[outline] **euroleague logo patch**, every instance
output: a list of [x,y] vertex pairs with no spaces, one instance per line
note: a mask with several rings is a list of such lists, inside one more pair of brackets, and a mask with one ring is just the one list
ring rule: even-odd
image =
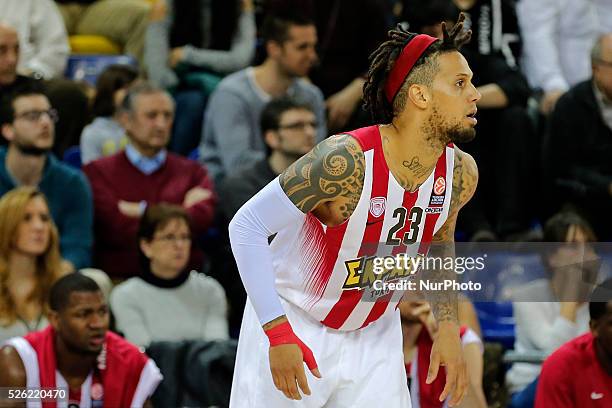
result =
[[378,217],[382,215],[385,211],[386,207],[386,198],[384,197],[373,197],[372,199],[371,197],[369,211],[374,217]]
[[439,176],[434,183],[432,194],[430,200],[429,206],[440,206],[444,204],[446,187],[446,182],[444,176]]
[[433,190],[434,194],[439,195],[445,194],[444,193],[446,188],[446,184],[445,180],[443,176],[439,176],[435,182],[434,185]]

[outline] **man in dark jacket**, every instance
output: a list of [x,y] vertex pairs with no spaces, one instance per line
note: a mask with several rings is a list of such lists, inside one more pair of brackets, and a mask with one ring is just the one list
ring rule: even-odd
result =
[[591,222],[599,239],[605,241],[612,239],[612,218],[608,214],[612,205],[612,32],[601,36],[595,44],[591,52],[592,68],[592,78],[573,87],[559,99],[551,118],[550,135],[545,149],[549,155],[548,166],[555,197],[551,202],[569,203],[578,209]]

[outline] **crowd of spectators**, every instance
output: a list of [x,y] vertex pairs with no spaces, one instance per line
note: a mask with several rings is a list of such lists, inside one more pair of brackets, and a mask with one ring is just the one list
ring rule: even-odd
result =
[[[612,239],[612,217],[606,216],[612,201],[612,8],[610,0],[373,0],[4,0],[0,1],[0,333],[0,342],[9,341],[0,352],[0,386],[35,384],[31,350],[43,354],[53,338],[60,379],[70,385],[99,381],[111,401],[141,406],[152,394],[161,379],[156,365],[126,341],[147,349],[164,342],[227,341],[238,333],[245,297],[227,239],[227,225],[237,210],[259,190],[327,136],[374,123],[361,106],[370,55],[396,23],[436,37],[463,12],[473,40],[461,50],[474,73],[474,83],[479,92],[477,138],[459,147],[474,156],[479,168],[479,187],[472,201],[462,210],[455,239],[475,242],[544,241],[582,244]],[[561,269],[579,255],[563,248],[542,258],[548,277],[513,291],[517,353],[553,354],[545,363],[515,362],[505,375],[511,407],[579,407],[584,397],[561,371],[598,378],[590,402],[612,398],[612,302],[586,302],[590,295],[578,282],[589,271]],[[414,302],[402,305],[405,354],[414,406],[444,406],[430,399],[442,385],[423,383],[427,351],[436,330],[428,305]],[[96,73],[96,85],[65,76],[76,36],[102,36],[134,63],[106,65]],[[483,336],[473,304],[463,301],[463,345],[470,358],[472,398],[466,407],[486,406],[483,378]],[[99,351],[103,343],[111,375],[92,357],[77,361],[80,350]],[[40,385],[55,386],[54,366],[40,367]],[[94,331],[86,333],[70,316],[80,309]],[[110,390],[128,377],[129,390],[110,396]],[[122,354],[131,362],[121,369],[113,359]],[[67,153],[77,148],[79,163],[69,163]],[[83,386],[78,401],[95,388]]]

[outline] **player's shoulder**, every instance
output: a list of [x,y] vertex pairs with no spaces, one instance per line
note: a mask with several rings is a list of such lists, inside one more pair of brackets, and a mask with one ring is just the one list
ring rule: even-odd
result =
[[477,164],[474,158],[468,153],[463,151],[456,145],[453,146],[455,154],[454,167],[462,172],[460,174],[464,172],[471,172],[478,176],[478,169]]
[[16,348],[10,345],[0,346],[0,386],[6,387],[9,386],[25,386],[27,379],[26,371],[20,356]]
[[310,151],[295,162],[281,174],[280,179],[281,186],[287,195],[301,211],[307,212],[311,211],[321,203],[331,201],[339,197],[352,196],[361,191],[365,175],[365,160],[363,150],[360,144],[351,134],[338,134],[323,140]]
[[471,199],[476,189],[478,181],[478,168],[475,160],[470,154],[463,151],[455,145],[454,150],[453,191],[453,197],[452,204],[460,208]]

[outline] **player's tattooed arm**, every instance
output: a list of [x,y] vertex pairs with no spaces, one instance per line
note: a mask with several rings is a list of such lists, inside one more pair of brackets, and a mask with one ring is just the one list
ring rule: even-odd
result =
[[[452,195],[448,218],[445,223],[435,235],[432,240],[432,245],[429,256],[436,257],[454,257],[454,235],[456,222],[459,210],[470,200],[474,193],[478,182],[478,170],[474,159],[468,154],[455,147],[455,154]],[[433,311],[438,322],[445,321],[457,321],[457,294],[452,291],[437,291],[430,294]],[[429,272],[428,279],[435,281],[455,280],[456,276],[455,271],[448,269],[441,269]]]
[[338,200],[342,201],[342,213],[348,218],[356,207],[363,185],[365,165],[364,154],[359,144],[352,136],[344,134],[331,137],[321,142],[312,150],[294,163],[280,175],[281,186],[289,198],[302,212],[307,213],[315,209],[322,203]]

